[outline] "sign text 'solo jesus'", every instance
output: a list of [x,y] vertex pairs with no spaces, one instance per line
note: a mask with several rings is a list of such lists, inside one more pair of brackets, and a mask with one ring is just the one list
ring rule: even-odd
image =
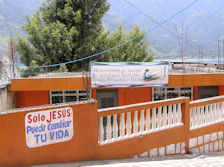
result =
[[25,124],[26,142],[27,146],[31,148],[38,147],[45,145],[53,144],[55,143],[64,142],[72,139],[74,131],[73,130],[73,111],[71,107],[67,107],[63,108],[59,108],[50,110],[45,110],[37,112],[31,112],[26,114],[25,119]]

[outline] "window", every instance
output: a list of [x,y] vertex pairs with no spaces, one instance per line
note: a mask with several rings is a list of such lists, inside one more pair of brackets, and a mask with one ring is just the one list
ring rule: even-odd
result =
[[198,89],[198,99],[201,99],[211,97],[218,96],[218,86],[199,86]]
[[91,97],[90,95],[91,91],[89,89],[88,93],[86,90],[56,90],[54,91],[50,91],[50,102],[51,104],[60,103],[68,102],[83,101],[88,99],[87,97],[89,93],[89,97]]
[[154,101],[167,99],[181,97],[190,97],[190,100],[194,99],[193,98],[193,88],[191,87],[154,87],[156,88],[152,88],[152,100]]
[[114,106],[114,98],[102,98],[101,101],[101,108],[115,107]]
[[104,108],[113,107],[118,106],[118,90],[116,89],[97,89],[96,92],[97,99],[98,103],[98,107],[99,109]]

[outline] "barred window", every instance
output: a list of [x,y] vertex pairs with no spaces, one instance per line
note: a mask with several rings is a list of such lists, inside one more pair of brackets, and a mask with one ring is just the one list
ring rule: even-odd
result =
[[84,101],[88,99],[87,95],[89,94],[89,97],[91,97],[90,95],[91,91],[89,89],[88,92],[85,90],[53,90],[55,91],[50,91],[50,104],[60,103],[69,102]]
[[156,88],[152,88],[152,100],[154,101],[167,99],[181,97],[189,97],[191,101],[192,99],[193,101],[193,87],[154,87]]

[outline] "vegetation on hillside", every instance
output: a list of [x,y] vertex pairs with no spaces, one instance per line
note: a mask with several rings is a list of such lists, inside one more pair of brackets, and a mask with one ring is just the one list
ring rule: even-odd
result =
[[[55,0],[47,0],[34,15],[33,17],[27,17],[27,21],[23,26],[23,30],[25,30],[27,34],[26,40],[20,36],[18,37],[17,50],[21,57],[21,61],[27,66],[41,66],[62,63],[86,57],[115,46],[143,33],[137,26],[128,33],[123,30],[122,25],[115,32],[111,33],[109,31],[105,31],[102,22],[103,15],[109,10],[109,5],[106,0],[90,0],[86,1],[64,0],[59,1]],[[67,71],[79,71],[88,69],[89,63],[91,61],[148,61],[152,60],[152,57],[147,59],[148,53],[147,45],[144,34],[141,37],[119,48],[99,56],[76,63],[66,65]],[[40,72],[31,68],[30,68],[23,71],[23,73],[36,72]],[[59,67],[53,67],[48,69],[48,71],[53,71],[58,70]]]

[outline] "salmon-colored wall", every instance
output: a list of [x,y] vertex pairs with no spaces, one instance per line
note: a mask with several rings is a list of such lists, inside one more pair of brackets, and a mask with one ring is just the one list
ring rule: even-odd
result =
[[96,92],[96,88],[92,88],[91,90],[92,96],[92,98],[96,100],[97,99]]
[[144,102],[147,102],[152,101],[152,88],[146,87],[142,87],[138,88],[122,88],[118,89],[118,104],[119,106],[138,103]]
[[[98,113],[96,100],[86,103],[60,104],[58,107],[54,106],[46,106],[45,108],[41,107],[37,109],[28,108],[24,110],[7,113],[0,113],[0,140],[1,138],[0,147],[0,166],[6,167],[9,166],[19,166],[40,164],[57,163],[70,162],[74,161],[95,160],[100,159],[102,160],[109,159],[133,157],[134,155],[143,153],[151,149],[164,147],[167,145],[185,142],[185,149],[188,153],[189,145],[189,139],[193,137],[197,137],[216,132],[223,131],[224,123],[222,122],[218,122],[214,124],[194,129],[190,129],[190,108],[197,107],[209,104],[216,104],[224,101],[224,97],[218,97],[214,99],[210,99],[199,102],[195,101],[190,103],[188,98],[180,98],[148,103],[145,103],[134,105],[101,110]],[[101,145],[98,142],[98,120],[103,117],[110,116],[110,115],[140,111],[174,104],[181,104],[182,119],[182,123],[176,127],[172,127],[153,131],[150,133],[141,133],[141,135],[134,136],[112,141]],[[62,108],[64,107],[71,107],[73,111],[73,124],[74,134],[71,140],[64,142],[46,145],[45,146],[30,148],[26,145],[25,126],[24,120],[27,113],[58,108]],[[198,145],[199,148],[202,145]]]
[[20,92],[16,92],[16,107],[19,108],[24,107],[37,106],[41,105],[50,104],[49,93],[49,91],[24,91]]
[[[35,111],[31,109],[26,109],[29,111],[24,111],[16,112],[8,114],[0,114],[0,149],[0,167],[15,166],[19,166],[39,164],[56,163],[69,162],[76,161],[91,160],[96,159],[96,153],[98,145],[98,138],[97,134],[98,129],[97,112],[97,102],[90,102],[92,103],[81,104],[65,105],[64,107],[71,107],[73,110],[73,122],[74,134],[72,139],[68,141],[60,143],[52,144],[34,148],[30,148],[26,145],[25,126],[24,120],[27,113]],[[48,107],[44,109],[37,109],[36,111],[45,110],[57,108],[63,108],[63,106],[58,107]]]
[[35,91],[52,90],[58,90],[85,89],[83,83],[83,78],[81,77],[76,77],[72,78],[66,77],[68,78],[28,78],[12,79],[11,82],[10,91]]
[[[148,87],[141,87],[137,88],[117,88],[118,90],[118,106],[121,106],[131,104],[139,103],[143,102],[147,102],[152,101],[152,88]],[[95,99],[97,98],[96,91],[98,88],[93,88],[92,89],[92,98]],[[106,88],[99,88],[100,89],[105,89]]]
[[187,86],[210,86],[223,85],[224,81],[224,74],[193,74],[189,75],[188,74],[184,75],[170,75],[169,77],[168,86],[172,87]]
[[199,87],[195,86],[193,88],[193,100],[197,100],[198,98],[198,88]]
[[224,86],[219,86],[218,91],[218,95],[224,95]]
[[[10,91],[14,92],[17,91],[27,91],[58,90],[81,89],[84,89],[83,81],[82,77],[77,77],[71,78],[67,77],[69,78],[36,78],[16,79],[12,79],[12,83],[10,89]],[[169,81],[168,86],[172,87],[187,86],[206,86],[223,85],[224,81],[224,74],[197,74],[189,75],[185,74],[187,75],[169,75]]]
[[[59,90],[80,89],[84,89],[83,81],[82,77],[75,77],[73,78],[38,78],[16,79],[12,79],[12,83],[10,89],[13,92],[17,92],[17,107],[23,107],[41,105],[45,104],[49,104],[49,95],[48,90]],[[196,74],[192,75],[169,75],[169,82],[168,86],[172,87],[185,86],[194,86],[194,100],[198,99],[198,93],[197,86],[206,86],[223,85],[224,81],[224,74]],[[151,101],[152,97],[151,92],[152,88],[148,87],[143,88],[142,87],[138,88],[118,88],[118,106],[137,103],[142,102]],[[224,94],[224,86],[219,86],[219,95]],[[94,87],[92,90],[92,97],[96,100],[96,90]]]

